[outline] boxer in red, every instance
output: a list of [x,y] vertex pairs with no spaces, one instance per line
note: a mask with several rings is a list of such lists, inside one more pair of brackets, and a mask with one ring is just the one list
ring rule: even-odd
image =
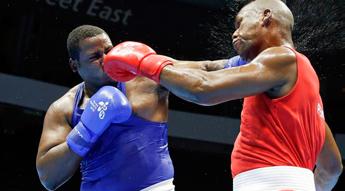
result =
[[149,47],[143,44],[134,42],[125,42],[116,46],[106,55],[104,68],[112,78],[116,78],[127,73],[144,76],[156,81],[178,96],[186,100],[203,105],[213,105],[236,99],[244,98],[240,132],[235,143],[231,158],[231,166],[235,191],[300,190],[317,191],[328,191],[334,187],[343,169],[340,153],[332,134],[324,118],[323,105],[319,92],[319,80],[316,73],[307,57],[295,50],[291,35],[293,26],[293,15],[287,6],[279,0],[257,0],[251,2],[242,8],[236,17],[235,22],[236,30],[232,35],[234,47],[241,57],[250,63],[239,67],[210,72],[194,69],[188,69],[177,67],[178,61],[157,54]]

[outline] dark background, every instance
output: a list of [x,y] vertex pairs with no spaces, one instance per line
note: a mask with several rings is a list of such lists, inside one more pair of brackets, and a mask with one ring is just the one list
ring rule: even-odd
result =
[[[78,6],[73,8],[73,4],[77,0],[71,0],[72,5],[59,5],[59,0],[1,0],[0,17],[1,25],[0,34],[2,44],[0,54],[0,72],[34,79],[50,83],[71,87],[80,82],[80,78],[71,72],[68,66],[68,58],[66,48],[66,39],[69,32],[78,25],[85,24],[97,25],[107,31],[114,44],[127,40],[140,41],[148,44],[161,54],[165,54],[177,59],[192,60],[217,59],[226,58],[235,55],[231,45],[231,38],[234,16],[244,2],[239,1],[205,0],[152,0],[148,1],[122,0],[113,1],[107,0],[98,0],[97,7],[92,11],[97,15],[93,16],[87,14],[88,7],[96,0],[82,0]],[[314,0],[292,0],[287,2],[295,17],[295,29],[293,34],[296,48],[310,58],[314,67],[320,78],[321,88],[321,94],[323,98],[326,118],[334,133],[345,133],[344,127],[345,107],[345,63],[343,59],[345,52],[345,1],[341,0],[318,1]],[[43,121],[44,112],[2,103],[0,103],[1,151],[1,157],[0,174],[1,182],[0,190],[44,190],[39,182],[35,167],[35,158]],[[232,183],[229,170],[231,146],[173,137],[169,137],[171,154],[175,168],[175,180],[176,190],[232,190]],[[176,110],[235,118],[239,118],[242,105],[241,100],[234,101],[211,107],[201,107],[183,101],[172,95],[170,99],[170,108]],[[78,174],[58,190],[79,190]],[[104,5],[112,8],[112,15],[117,9],[118,17],[111,16],[115,21],[99,16],[101,11],[105,10]],[[335,190],[340,190],[340,186],[345,186],[345,180],[342,175]],[[125,18],[126,11],[130,11],[130,15]]]

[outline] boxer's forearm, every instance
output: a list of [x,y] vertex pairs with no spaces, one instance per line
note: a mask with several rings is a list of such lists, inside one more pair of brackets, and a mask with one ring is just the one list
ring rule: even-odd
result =
[[37,157],[36,166],[39,176],[40,180],[44,187],[50,190],[54,190],[60,186],[64,183],[70,178],[72,177],[78,168],[81,160],[81,158],[70,150],[65,142],[52,148],[46,153],[42,155]]
[[168,66],[164,67],[160,74],[160,79],[159,83],[175,95],[185,100],[201,105],[213,105],[225,102],[231,100],[239,99],[268,89],[263,79],[257,77],[257,72],[254,70],[259,66],[252,64],[254,65],[248,65],[241,67],[236,67],[229,69],[208,72],[203,70],[179,68],[174,66]]
[[332,189],[336,184],[338,180],[340,174],[330,174],[324,170],[321,169],[317,167],[314,172],[314,177],[315,181],[316,191],[331,191]]
[[193,69],[181,68],[173,66],[166,66],[162,71],[160,78],[160,84],[166,88],[171,92],[177,96],[185,100],[196,103],[202,105],[208,105],[206,98],[202,92],[205,92],[204,88],[204,84],[207,83],[206,74],[208,72],[202,71],[204,70]]
[[330,190],[334,187],[337,182],[339,177],[341,174],[343,170],[341,155],[334,138],[330,128],[326,122],[325,123],[325,139],[323,147],[318,157],[317,164],[317,165],[314,172],[315,182],[315,183],[317,190]]
[[210,61],[212,60],[194,61],[177,60],[173,60],[174,66],[179,68],[183,68],[198,69],[206,71],[214,71],[223,69],[226,64],[228,60],[224,59],[225,60],[216,60]]

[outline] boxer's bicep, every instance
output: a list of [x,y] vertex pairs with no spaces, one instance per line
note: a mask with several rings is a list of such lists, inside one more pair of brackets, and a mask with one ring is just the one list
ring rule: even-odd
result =
[[207,78],[207,82],[204,83],[202,88],[204,93],[203,99],[206,104],[211,105],[216,104],[249,96],[264,92],[277,85],[281,81],[273,73],[269,68],[266,68],[260,64],[251,63],[245,66],[233,68],[225,70],[213,72],[210,73]]
[[200,70],[176,68],[171,66],[165,67],[161,76],[161,84],[174,94],[183,99],[202,105],[212,105],[231,100],[237,99],[257,93],[268,89],[274,85],[271,84],[277,83],[267,74],[272,74],[263,67],[256,64],[246,64],[248,65],[218,71],[208,72]]
[[[66,114],[64,109],[59,110],[55,110],[52,105],[48,110],[45,118],[44,125],[36,159],[36,168],[40,181],[43,186],[49,190],[55,190],[68,180],[75,173],[79,166],[81,159],[79,156],[70,150],[65,141],[67,136],[71,129],[66,118]],[[66,109],[66,105],[62,105],[58,107],[61,108],[65,106]]]
[[290,54],[282,53],[274,49],[274,50],[265,51],[248,64],[223,70],[206,73],[206,76],[200,88],[204,95],[200,95],[204,104],[212,105],[231,100],[238,99],[266,92],[274,88],[283,86],[293,79],[291,76],[294,76],[295,56]]
[[37,157],[43,156],[46,153],[52,148],[64,142],[68,134],[71,130],[71,128],[67,121],[67,120],[64,113],[56,108],[55,107],[53,103],[49,108],[45,116],[44,121],[43,128],[39,145]]

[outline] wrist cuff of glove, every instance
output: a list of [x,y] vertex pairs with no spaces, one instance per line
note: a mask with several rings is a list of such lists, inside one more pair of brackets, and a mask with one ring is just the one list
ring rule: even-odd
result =
[[157,82],[158,84],[160,81],[160,75],[163,68],[168,65],[173,65],[173,64],[169,57],[165,57],[167,56],[153,54],[146,57],[141,61],[140,70],[141,73],[140,74],[149,78]]
[[98,137],[96,134],[95,134],[82,124],[82,122],[79,122],[72,130],[68,135],[66,140],[67,144],[71,150],[77,154],[82,157],[86,156],[86,155],[92,147],[96,141]]

